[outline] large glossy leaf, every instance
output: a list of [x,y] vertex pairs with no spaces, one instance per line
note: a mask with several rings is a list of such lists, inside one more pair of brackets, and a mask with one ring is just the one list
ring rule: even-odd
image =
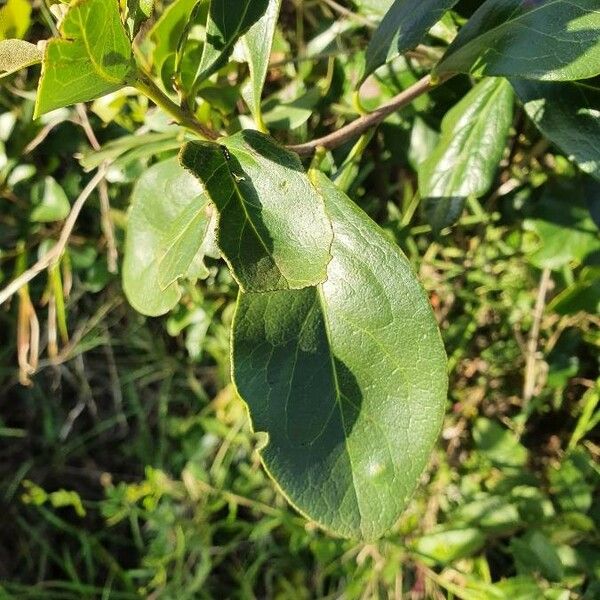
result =
[[142,175],[134,189],[128,223],[123,270],[123,286],[128,299],[134,308],[145,315],[154,316],[164,314],[174,307],[182,296],[178,280],[187,277],[194,278],[198,276],[198,263],[202,258],[199,254],[210,224],[210,212],[207,198],[199,181],[180,166],[178,159],[174,158],[154,165]]
[[419,44],[432,26],[442,17],[445,12],[456,4],[459,0],[422,0],[416,3],[412,0],[395,0],[373,36],[366,52],[366,63],[363,80],[385,63],[413,48]]
[[133,69],[131,44],[122,24],[117,0],[76,0],[70,7],[61,25],[59,38],[53,39],[46,46],[35,111],[35,115],[39,116],[54,109],[80,102],[88,101],[114,91],[125,85]]
[[333,232],[322,199],[310,182],[297,156],[285,150],[267,136],[254,131],[244,131],[223,141],[224,147],[214,143],[192,142],[185,146],[181,155],[182,164],[201,179],[219,212],[219,246],[241,288],[246,291],[269,291],[279,289],[298,289],[325,281]]
[[543,134],[565,152],[585,172],[600,180],[600,89],[584,82],[549,83],[526,80],[512,80],[511,82],[518,95],[523,102],[527,113]]
[[243,87],[242,93],[258,125],[264,129],[261,107],[261,101],[262,93],[267,74],[276,26],[281,5],[281,0],[270,0],[265,13],[248,31],[242,38],[244,48],[250,71],[250,78],[248,84]]
[[226,64],[238,39],[252,27],[265,13],[269,5],[269,0],[237,0],[234,7],[231,0],[211,0],[206,27],[206,41],[196,75],[196,85],[201,83]]
[[42,51],[38,49],[36,45],[17,39],[0,40],[0,78],[10,75],[24,68],[41,62],[43,55]]
[[421,196],[426,199],[426,208],[431,225],[437,231],[453,222],[460,216],[465,200],[469,195],[482,196],[489,190],[503,152],[513,117],[513,94],[510,84],[503,78],[489,78],[480,82],[455,106],[444,116],[440,140],[434,151],[419,167],[419,188]]
[[453,72],[468,72],[478,75],[497,75],[547,80],[574,80],[592,77],[600,73],[600,13],[597,0],[486,0],[461,30],[434,71],[438,74]]
[[292,504],[317,523],[338,535],[374,539],[393,526],[414,490],[439,431],[446,398],[446,361],[440,335],[428,301],[405,256],[368,217],[322,174],[316,174],[316,184],[323,194],[334,226],[333,259],[328,268],[328,280],[322,285],[302,290],[240,295],[233,330],[233,377],[240,395],[248,404],[255,431],[267,433],[268,438],[261,452],[263,462]]

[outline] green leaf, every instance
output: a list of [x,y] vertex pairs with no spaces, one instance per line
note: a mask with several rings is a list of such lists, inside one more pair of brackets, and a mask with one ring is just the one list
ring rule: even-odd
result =
[[448,563],[473,554],[479,551],[485,545],[485,536],[477,528],[463,528],[452,530],[443,530],[427,534],[420,537],[415,544],[416,551],[425,557],[441,563]]
[[423,39],[432,26],[442,17],[445,12],[456,4],[459,0],[422,0],[416,3],[412,0],[395,0],[374,34],[366,51],[366,63],[364,73],[361,81],[363,81],[379,67],[418,45]]
[[260,128],[264,129],[261,107],[261,97],[267,74],[277,22],[281,5],[281,0],[270,0],[265,13],[248,31],[242,38],[243,45],[250,70],[250,78],[248,84],[243,87],[242,94]]
[[465,198],[471,195],[481,196],[488,192],[493,182],[497,167],[501,159],[513,117],[513,95],[510,84],[503,78],[489,78],[481,81],[455,106],[443,118],[440,141],[434,151],[419,167],[419,190],[422,197],[426,199],[426,207],[433,230],[438,231],[454,222],[461,214]]
[[196,263],[210,223],[210,213],[207,198],[198,180],[180,166],[177,159],[173,158],[155,165],[145,172],[139,180],[133,192],[127,231],[123,272],[123,286],[128,299],[134,308],[145,315],[156,316],[166,313],[176,305],[182,294],[178,281],[184,277],[194,278],[197,274]]
[[519,77],[546,80],[574,80],[592,77],[600,73],[600,16],[597,0],[486,0],[462,29],[434,70],[434,75],[456,72],[472,73],[477,76],[487,75]]
[[248,403],[255,431],[266,433],[268,441],[261,451],[262,460],[293,506],[323,527],[343,537],[377,538],[393,526],[410,498],[438,434],[445,405],[447,385],[446,360],[440,335],[426,296],[403,253],[352,201],[322,174],[315,174],[315,184],[323,195],[334,226],[333,259],[329,265],[327,282],[319,286],[295,291],[240,294],[233,327],[232,348],[234,382],[242,398]]
[[196,87],[226,64],[238,39],[250,29],[265,13],[269,6],[269,0],[237,0],[234,9],[231,4],[231,0],[211,0],[206,27],[206,41],[196,75],[195,82]]
[[152,14],[154,6],[154,0],[126,0],[126,23],[128,32],[132,40],[136,36],[143,22],[150,18]]
[[582,450],[574,450],[565,456],[558,468],[549,468],[548,477],[556,500],[563,511],[578,511],[586,513],[590,510],[593,500],[593,487],[587,480],[590,470],[587,454]]
[[558,554],[552,542],[541,531],[528,531],[522,538],[513,538],[510,543],[510,549],[515,559],[518,574],[526,574],[539,572],[544,577],[552,581],[560,581],[564,574],[564,570]]
[[549,83],[526,80],[511,80],[517,94],[523,102],[528,115],[544,135],[553,142],[586,173],[600,180],[600,89],[582,82]]
[[4,6],[0,10],[0,40],[7,40],[12,38],[16,38],[20,39],[24,37],[31,23],[31,13],[32,9],[31,2],[27,0],[8,0]]
[[36,45],[17,39],[8,39],[0,41],[0,79],[27,67],[41,62],[43,55],[42,51],[38,49]]
[[198,3],[199,0],[176,0],[168,6],[160,16],[150,31],[149,36],[154,44],[154,50],[152,54],[153,65],[157,73],[161,73],[164,64],[168,57],[177,51],[182,36],[189,22],[194,8]]
[[70,211],[70,204],[66,194],[61,186],[52,177],[48,176],[43,182],[36,186],[33,190],[32,198],[34,206],[31,211],[30,216],[30,220],[34,222],[53,222],[62,220],[66,218]]
[[497,423],[486,418],[480,418],[476,421],[473,431],[473,435],[475,443],[479,451],[495,464],[502,467],[510,467],[517,468],[523,466],[527,459],[527,450],[518,440],[515,434]]
[[332,236],[331,225],[325,211],[322,199],[311,183],[296,155],[285,150],[267,136],[254,131],[244,131],[222,141],[225,146],[203,142],[192,142],[183,147],[181,162],[204,183],[207,192],[219,211],[219,246],[241,288],[245,291],[263,292],[279,289],[296,289],[318,284],[326,279]]
[[600,267],[583,268],[576,281],[556,296],[548,305],[548,310],[563,315],[573,315],[581,311],[596,314],[600,314]]
[[524,228],[537,236],[539,242],[533,250],[529,252],[528,258],[531,263],[539,268],[557,269],[573,261],[580,263],[588,256],[600,251],[600,238],[598,230],[581,198],[581,189],[556,185],[547,187],[536,210],[529,219],[524,221]]
[[51,39],[46,47],[35,110],[35,118],[54,109],[77,103],[92,100],[117,90],[126,84],[133,71],[131,43],[128,38],[121,20],[117,0],[76,0],[70,7],[60,27],[60,38]]

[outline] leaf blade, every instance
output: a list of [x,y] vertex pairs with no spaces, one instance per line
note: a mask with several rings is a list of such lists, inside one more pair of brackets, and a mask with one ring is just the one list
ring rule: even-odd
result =
[[325,279],[332,236],[331,227],[321,199],[307,177],[297,156],[283,149],[267,136],[254,131],[244,131],[222,141],[224,146],[203,142],[193,142],[186,145],[181,154],[181,163],[201,180],[220,214],[218,244],[241,288],[247,291],[269,291],[277,289],[297,289],[319,283]]
[[0,40],[0,79],[10,75],[20,70],[41,62],[43,54],[36,45],[17,39]]
[[549,83],[526,80],[510,80],[518,96],[524,104],[526,113],[542,133],[568,155],[570,159],[578,164],[583,171],[600,180],[600,89],[585,85],[581,82]]
[[[258,294],[240,294],[234,323],[233,344],[233,377],[238,390],[249,406],[255,430],[267,432],[270,441],[260,452],[267,470],[279,483],[289,500],[304,514],[337,535],[376,539],[395,523],[415,485],[438,433],[446,395],[445,357],[441,341],[428,301],[405,256],[355,205],[320,173],[315,181],[325,198],[334,227],[333,259],[329,266],[327,281],[318,287]],[[411,461],[406,460],[410,448]]]
[[206,41],[196,75],[194,86],[195,90],[205,80],[226,64],[238,39],[248,31],[264,14],[268,7],[269,0],[240,0],[235,10],[231,10],[231,5],[228,0],[211,0],[206,27]]
[[487,0],[475,13],[458,35],[434,70],[435,75],[457,72],[471,73],[477,76],[507,76],[556,81],[582,79],[592,77],[600,73],[600,17],[595,0]]
[[446,115],[443,120],[440,140],[434,151],[419,167],[419,190],[422,197],[427,199],[426,209],[429,213],[432,227],[437,231],[454,222],[459,216],[466,197],[473,195],[478,197],[484,195],[492,185],[497,166],[501,158],[512,120],[513,110],[513,95],[510,84],[502,78],[488,78],[480,82],[456,105]]
[[442,17],[444,13],[456,4],[459,0],[423,0],[417,4],[409,0],[395,0],[375,32],[366,50],[366,64],[362,82],[378,68],[399,55],[417,46],[422,40],[431,27]]
[[89,101],[117,90],[125,85],[133,70],[131,43],[122,24],[116,0],[80,0],[72,3],[60,27],[60,37],[52,39],[47,43],[42,64],[42,73],[38,88],[34,118],[52,110],[80,102]]
[[243,96],[260,128],[264,129],[261,105],[261,97],[267,74],[274,36],[282,0],[270,0],[265,13],[247,32],[242,38],[250,73],[250,80],[242,89]]
[[207,231],[209,216],[206,211],[208,201],[199,182],[179,165],[178,160],[174,158],[156,164],[145,172],[134,187],[126,237],[123,270],[123,287],[129,302],[136,310],[148,316],[158,316],[164,314],[174,307],[181,298],[179,279],[186,277],[190,266],[200,250]]

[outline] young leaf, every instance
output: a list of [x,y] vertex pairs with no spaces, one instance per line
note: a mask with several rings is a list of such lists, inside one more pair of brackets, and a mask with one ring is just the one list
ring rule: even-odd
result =
[[38,49],[36,45],[17,39],[0,40],[0,78],[10,75],[24,68],[41,62],[43,55],[42,51]]
[[478,76],[487,75],[519,77],[546,80],[574,80],[592,77],[600,73],[600,13],[597,0],[486,0],[461,30],[433,72],[438,75],[454,72],[471,73]]
[[128,300],[135,309],[148,316],[156,316],[166,313],[175,306],[181,297],[181,291],[178,279],[195,276],[195,262],[207,233],[210,221],[207,198],[199,181],[180,166],[177,159],[173,158],[157,164],[147,170],[139,180],[132,195],[132,204],[128,223],[123,270],[123,284]]
[[192,14],[194,7],[198,4],[199,0],[176,0],[167,6],[150,31],[149,36],[155,46],[152,55],[153,64],[157,73],[161,73],[163,65],[169,56],[176,52],[183,34]]
[[250,71],[250,80],[242,89],[243,96],[260,128],[264,129],[261,107],[261,97],[266,78],[273,42],[274,35],[281,5],[281,0],[270,0],[265,13],[248,31],[242,38],[244,48]]
[[245,291],[261,292],[282,289],[297,289],[318,284],[326,279],[332,236],[332,229],[321,198],[311,183],[296,155],[285,150],[267,136],[254,131],[244,131],[224,140],[225,146],[203,142],[189,142],[181,153],[181,163],[201,180],[220,214],[218,243],[222,252],[241,288]]
[[262,461],[292,504],[323,527],[341,536],[376,539],[394,525],[412,493],[439,432],[447,391],[446,361],[441,338],[428,301],[405,256],[353,202],[322,174],[315,174],[315,184],[324,197],[334,228],[333,257],[325,284],[301,290],[240,294],[233,329],[233,377],[240,395],[248,403],[255,431],[267,433],[269,439],[261,451]]
[[60,31],[61,37],[50,40],[46,47],[35,110],[35,118],[54,109],[76,103],[92,100],[125,86],[133,68],[131,43],[122,24],[117,0],[76,0],[70,7],[61,25]]
[[470,195],[481,196],[488,191],[503,153],[513,114],[513,93],[510,85],[504,78],[489,78],[480,82],[455,106],[443,118],[440,141],[431,155],[419,167],[419,190],[422,197],[426,199],[426,208],[432,228],[437,231],[453,223],[460,215],[466,197]]
[[237,0],[235,7],[232,6],[231,0],[211,0],[206,29],[206,41],[196,75],[195,82],[196,87],[226,64],[238,39],[252,27],[265,13],[269,5],[269,0]]
[[30,220],[34,222],[53,222],[62,220],[66,218],[70,211],[70,204],[66,194],[63,189],[54,178],[47,176],[42,183],[33,188],[32,200],[34,205],[30,214]]
[[126,23],[129,34],[132,40],[136,36],[143,22],[151,17],[154,6],[154,0],[126,0]]
[[575,162],[582,170],[600,180],[600,89],[582,82],[548,83],[516,79],[511,82],[517,94],[524,104],[528,115],[544,135],[553,142]]
[[459,0],[422,0],[416,4],[413,0],[395,0],[373,36],[366,52],[366,64],[362,82],[379,67],[418,45],[434,24],[442,17],[444,13],[455,5]]

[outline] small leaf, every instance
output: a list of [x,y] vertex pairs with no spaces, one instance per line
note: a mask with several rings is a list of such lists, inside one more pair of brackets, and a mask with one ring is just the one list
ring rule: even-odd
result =
[[474,440],[479,451],[492,461],[496,465],[507,468],[515,468],[522,467],[525,463],[527,459],[527,450],[518,440],[515,434],[511,431],[503,427],[496,422],[486,418],[480,418],[476,421],[473,431]]
[[22,39],[25,35],[31,23],[31,13],[32,9],[31,2],[27,0],[8,0],[0,9],[0,40],[7,40],[13,38]]
[[184,148],[181,155],[182,164],[201,180],[220,214],[218,241],[222,252],[241,288],[246,291],[270,291],[278,289],[296,289],[318,284],[326,278],[332,236],[331,225],[325,211],[322,199],[312,185],[297,156],[280,147],[268,136],[249,130],[237,134],[223,141],[224,146],[203,142],[190,142]]
[[198,4],[198,0],[176,0],[167,6],[158,19],[150,31],[149,36],[154,44],[154,50],[152,54],[153,65],[157,73],[161,73],[164,64],[168,57],[177,51],[182,36],[190,20],[194,7]]
[[43,57],[43,53],[36,45],[17,39],[8,39],[0,41],[0,78],[10,75],[22,69],[41,62]]
[[46,46],[35,111],[36,118],[45,113],[58,108],[95,99],[123,87],[131,75],[133,68],[131,43],[122,24],[117,0],[81,0],[71,5],[60,27],[61,37],[50,40]]
[[597,0],[486,0],[461,30],[434,71],[435,76],[455,72],[471,73],[477,76],[505,76],[557,81],[582,79],[592,77],[600,73],[600,16]]
[[210,216],[207,205],[208,201],[199,182],[180,166],[177,159],[173,158],[154,165],[141,176],[134,190],[127,231],[123,272],[123,286],[128,299],[134,308],[145,315],[156,316],[166,313],[176,305],[182,294],[178,280],[193,275],[194,261],[198,254],[208,231]]
[[462,211],[465,198],[471,195],[482,196],[489,190],[504,150],[513,115],[513,93],[507,81],[500,78],[489,78],[480,82],[455,106],[443,118],[440,141],[431,155],[419,166],[419,190],[422,197],[426,199],[426,210],[429,214],[429,220],[434,230],[438,231],[456,221]]
[[600,251],[600,238],[598,230],[581,198],[581,188],[554,185],[546,188],[538,206],[531,216],[524,223],[524,228],[537,236],[539,242],[533,250],[529,252],[528,260],[538,268],[558,269],[573,261],[580,263],[588,256]]
[[45,178],[43,183],[35,187],[33,191],[33,202],[35,206],[31,211],[30,216],[31,221],[36,222],[53,222],[62,220],[66,218],[70,211],[70,204],[66,194],[63,189],[53,178],[49,176]]
[[444,410],[447,386],[446,361],[440,335],[426,296],[403,253],[353,202],[322,174],[315,174],[315,184],[324,197],[335,232],[327,281],[319,286],[292,291],[240,294],[234,323],[232,341],[233,377],[241,397],[248,403],[255,431],[268,434],[268,441],[261,451],[262,460],[291,503],[310,518],[339,536],[376,539],[393,526],[408,502],[438,434]]
[[510,81],[522,102],[528,115],[544,135],[553,142],[586,173],[600,180],[600,89],[584,82],[549,83],[518,79]]
[[250,78],[248,84],[243,87],[242,94],[260,128],[264,130],[261,108],[261,97],[267,74],[275,32],[282,0],[270,0],[265,13],[248,31],[242,38],[243,45],[250,70]]
[[453,530],[442,530],[434,532],[422,536],[416,541],[415,548],[418,553],[431,560],[441,563],[448,563],[476,553],[485,545],[485,537],[482,532],[475,528],[462,528]]
[[206,41],[196,75],[195,82],[196,87],[226,64],[233,51],[236,41],[244,34],[264,15],[269,5],[269,0],[237,0],[235,7],[232,7],[231,0],[211,0],[206,27]]
[[131,39],[133,39],[137,34],[143,22],[150,18],[152,14],[154,6],[154,0],[126,0],[126,7],[127,11],[126,24]]
[[552,542],[540,531],[533,530],[527,532],[520,538],[513,538],[510,543],[510,549],[515,561],[518,574],[540,573],[544,577],[552,581],[560,581],[563,577],[564,573],[564,569],[557,552]]
[[442,17],[444,13],[455,5],[459,0],[422,0],[416,3],[412,0],[395,0],[374,34],[366,51],[366,64],[362,82],[379,67],[418,45],[423,39],[432,26]]

